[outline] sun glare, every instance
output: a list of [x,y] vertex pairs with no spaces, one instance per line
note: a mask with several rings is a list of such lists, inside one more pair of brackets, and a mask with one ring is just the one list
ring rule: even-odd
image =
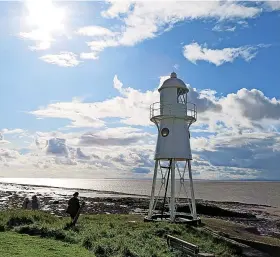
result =
[[44,0],[42,1],[29,1],[26,3],[27,5],[28,14],[27,19],[27,23],[31,26],[33,26],[42,31],[50,33],[54,32],[58,30],[64,30],[65,13],[63,9],[56,6],[55,6],[51,0]]
[[65,25],[66,14],[65,9],[54,4],[52,0],[28,0],[25,4],[27,12],[24,18],[25,19],[27,28],[30,32],[21,32],[20,36],[27,39],[35,41],[35,45],[30,47],[30,49],[35,50],[44,50],[50,48],[51,44],[55,41],[55,36],[65,34]]

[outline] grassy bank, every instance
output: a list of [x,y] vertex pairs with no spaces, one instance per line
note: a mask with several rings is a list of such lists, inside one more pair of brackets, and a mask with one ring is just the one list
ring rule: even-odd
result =
[[[12,211],[0,212],[0,222],[1,238],[15,238],[24,249],[24,240],[39,240],[33,245],[46,245],[39,248],[51,256],[69,256],[67,252],[71,247],[75,247],[75,251],[81,251],[81,253],[74,254],[74,249],[71,256],[88,256],[104,257],[108,256],[129,257],[164,257],[179,256],[178,253],[172,252],[168,249],[166,242],[166,235],[170,234],[186,240],[199,246],[202,251],[213,253],[217,256],[224,257],[229,257],[234,256],[233,250],[223,243],[215,241],[212,237],[201,234],[184,225],[172,224],[162,222],[158,223],[144,223],[142,217],[134,215],[88,215],[81,216],[79,223],[75,229],[71,230],[64,229],[69,219],[59,218],[43,212],[37,212],[16,210]],[[5,246],[5,241],[0,240],[0,250]],[[16,256],[31,256],[33,254],[17,254]],[[26,234],[35,236],[37,237],[27,237],[18,234]],[[59,250],[62,253],[55,255],[50,255]],[[14,254],[6,254],[5,257],[15,256]]]

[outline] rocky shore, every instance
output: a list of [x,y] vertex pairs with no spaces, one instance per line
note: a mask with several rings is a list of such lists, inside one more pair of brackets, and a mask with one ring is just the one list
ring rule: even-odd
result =
[[[258,235],[266,235],[276,237],[280,236],[280,210],[270,206],[229,202],[220,202],[197,200],[197,211],[202,217],[209,218],[217,218],[222,220],[231,221],[237,224],[246,225],[250,233]],[[6,184],[0,183],[0,211],[10,209],[21,208],[23,201],[25,197],[30,197],[35,194],[38,196],[42,210],[58,216],[68,216],[65,212],[67,206],[67,202],[70,198],[73,190],[63,190],[59,189],[46,190],[42,190],[42,187],[18,185],[14,188]],[[86,203],[83,213],[90,214],[134,214],[146,215],[149,204],[149,198],[144,196],[128,195],[122,195],[112,192],[98,192],[89,194],[87,190],[78,190],[82,193],[80,199]],[[185,204],[185,200],[182,200],[178,206],[177,211],[188,211],[188,205]],[[159,200],[158,208],[162,208],[162,204]]]

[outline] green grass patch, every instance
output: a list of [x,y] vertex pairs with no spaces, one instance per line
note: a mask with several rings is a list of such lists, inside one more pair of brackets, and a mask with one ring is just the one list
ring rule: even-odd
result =
[[6,232],[4,233],[0,233],[0,249],[1,257],[54,257],[71,257],[75,256],[82,257],[90,257],[95,256],[85,249],[77,245],[69,244],[62,242],[50,239],[44,239],[36,237],[32,237],[27,235],[22,235],[10,232]]
[[203,252],[214,253],[218,257],[231,257],[235,256],[233,250],[229,246],[191,228],[184,225],[172,224],[165,222],[149,223],[143,221],[143,217],[135,215],[82,215],[77,226],[73,229],[65,229],[69,219],[65,218],[59,218],[43,212],[25,211],[0,212],[0,226],[6,231],[14,231],[20,233],[45,238],[41,240],[54,239],[61,242],[75,244],[81,248],[90,252],[92,256],[101,257],[113,256],[114,257],[173,257],[180,256],[178,253],[170,251],[167,245],[166,238],[167,234],[176,236],[191,243],[197,244]]

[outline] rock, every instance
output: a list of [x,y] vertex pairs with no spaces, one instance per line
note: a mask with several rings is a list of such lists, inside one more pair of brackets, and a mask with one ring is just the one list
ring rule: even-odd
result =
[[250,233],[257,234],[255,235],[260,235],[260,233],[256,227],[247,227],[244,229]]
[[57,200],[53,201],[53,204],[59,204],[59,202],[60,201]]
[[[200,214],[212,216],[222,217],[226,217],[245,218],[255,218],[257,217],[253,214],[244,212],[237,212],[232,210],[224,209],[214,205],[206,204],[199,204],[198,202],[197,207],[197,212]],[[188,213],[190,212],[189,205],[182,205],[177,207],[177,211],[180,212],[184,212]]]
[[280,233],[278,232],[273,232],[272,235],[274,237],[280,239]]

